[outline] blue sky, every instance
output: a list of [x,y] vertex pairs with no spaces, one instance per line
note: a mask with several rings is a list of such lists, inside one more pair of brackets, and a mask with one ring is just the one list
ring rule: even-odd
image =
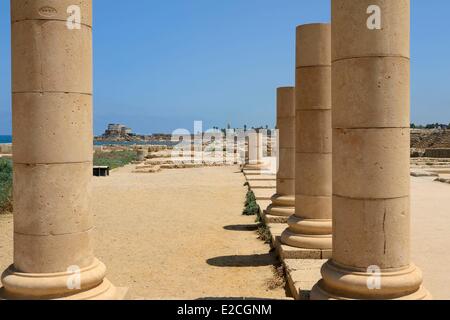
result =
[[[328,22],[330,18],[330,0],[134,0],[126,1],[94,0],[94,126],[96,134],[101,133],[107,123],[121,121],[140,133],[170,132],[177,128],[192,129],[194,120],[203,120],[206,128],[214,126],[225,127],[227,123],[237,126],[273,125],[275,117],[275,89],[279,86],[292,85],[294,81],[295,25],[314,22]],[[412,0],[412,121],[417,123],[450,122],[450,27],[448,19],[450,0]],[[9,0],[0,0],[0,134],[11,134]]]

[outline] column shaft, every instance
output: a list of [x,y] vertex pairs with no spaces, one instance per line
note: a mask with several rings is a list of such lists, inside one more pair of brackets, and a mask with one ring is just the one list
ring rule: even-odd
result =
[[[409,113],[410,106],[409,89],[409,74],[410,0],[332,0],[333,35],[332,49],[333,137],[333,258],[322,269],[323,280],[314,288],[311,297],[315,299],[421,299],[429,297],[427,291],[422,288],[422,276],[420,271],[410,263],[410,196],[409,158],[410,154]],[[381,11],[381,27],[374,30],[367,27],[368,7],[376,5]]]
[[272,203],[267,209],[267,213],[271,215],[288,217],[293,215],[295,211],[295,88],[291,87],[277,88],[277,118],[278,140],[278,161],[277,184],[277,192],[272,198]]
[[258,170],[262,168],[264,151],[263,148],[264,148],[263,144],[264,140],[263,133],[255,131],[256,130],[247,131],[248,139],[249,166],[248,164],[246,169],[253,169]]
[[331,131],[331,30],[330,24],[310,24],[297,27],[297,34],[296,103],[296,163],[295,167],[296,175],[295,214],[288,220],[289,228],[282,234],[282,242],[287,245],[298,248],[320,252],[320,257],[329,256],[332,245],[332,223],[331,198],[332,194],[331,151],[332,146]]
[[[92,298],[112,298],[115,294],[115,289],[104,277],[107,268],[93,255],[92,234],[93,226],[91,210],[92,148],[93,139],[92,121],[92,0],[12,0],[11,4],[12,54],[12,83],[14,166],[14,264],[2,276],[6,297],[11,299]],[[75,5],[81,14],[78,28],[68,28],[67,21],[71,12],[68,8]],[[67,283],[78,272],[81,280],[72,286]]]

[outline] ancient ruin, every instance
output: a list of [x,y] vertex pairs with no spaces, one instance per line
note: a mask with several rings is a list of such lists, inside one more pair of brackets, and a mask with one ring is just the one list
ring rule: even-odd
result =
[[283,256],[285,257],[325,259],[331,257],[332,240],[331,199],[332,192],[331,187],[331,149],[332,145],[331,136],[331,26],[327,24],[310,24],[297,27],[296,100],[296,166],[295,213],[288,221],[289,227],[281,236]]
[[366,24],[368,1],[332,0],[332,48],[333,150],[333,257],[322,269],[323,278],[313,290],[311,294],[312,299],[428,299],[430,294],[422,287],[422,273],[410,260],[410,111],[410,0],[386,1],[381,0],[369,1],[384,12],[383,27],[378,30],[369,29]]
[[51,1],[53,6],[49,7],[49,0],[24,1],[11,1],[12,43],[12,81],[14,153],[14,263],[3,275],[1,280],[6,298],[15,299],[113,299],[117,297],[116,288],[105,278],[106,266],[94,257],[92,235],[93,226],[91,214],[92,144],[92,21],[90,0],[76,0],[82,11],[80,29],[71,30],[66,25],[66,8],[73,4],[72,0]]
[[263,147],[264,138],[263,133],[253,130],[247,133],[248,141],[247,147],[248,153],[248,164],[246,168],[249,169],[259,170],[262,169],[264,162],[263,163],[264,145]]
[[[448,279],[440,251],[430,253],[432,247],[442,250],[448,240],[448,185],[450,181],[450,125],[416,126],[410,123],[410,0],[331,0],[332,23],[301,24],[296,30],[295,87],[277,87],[276,120],[277,134],[269,126],[242,130],[236,128],[205,130],[194,127],[194,133],[138,135],[122,124],[110,124],[102,137],[93,138],[93,89],[92,0],[11,0],[12,96],[13,139],[0,143],[0,192],[8,206],[0,205],[0,269],[7,269],[1,274],[0,300],[109,300],[128,299],[214,299],[228,297],[271,299],[340,300],[426,300],[447,295]],[[416,216],[424,233],[411,232],[411,220]],[[72,9],[79,10],[80,22],[68,19]],[[198,311],[185,304],[181,313],[191,315]],[[114,286],[118,284],[135,287],[130,297],[125,289]],[[106,262],[111,272],[106,278],[106,265],[96,257]],[[278,167],[275,175],[273,161],[277,157]],[[94,255],[94,244],[101,241]]]
[[271,215],[277,217],[289,217],[293,215],[295,210],[295,88],[291,87],[283,87],[277,89],[277,114],[278,146],[279,151],[278,162],[278,167],[276,187],[276,194],[271,198],[272,204],[267,208],[266,215]]

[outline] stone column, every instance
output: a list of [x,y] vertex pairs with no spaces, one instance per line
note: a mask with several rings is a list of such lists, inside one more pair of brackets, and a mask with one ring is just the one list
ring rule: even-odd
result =
[[[422,274],[410,261],[410,91],[410,0],[332,0],[333,35],[332,51],[333,83],[333,211],[334,217],[333,258],[322,268],[323,279],[315,287],[311,295],[313,299],[429,299],[429,294],[422,286]],[[380,9],[380,29],[369,29],[367,22],[370,16],[367,12]]]
[[282,244],[301,249],[296,251],[296,257],[323,259],[331,257],[332,239],[332,217],[331,202],[332,190],[331,153],[332,149],[331,128],[331,28],[329,24],[310,24],[297,27],[296,100],[296,175],[295,214],[288,221],[289,227],[282,235]]
[[257,135],[257,164],[259,165],[263,164],[264,150],[264,136],[262,132],[258,132]]
[[[2,295],[9,299],[112,299],[116,297],[116,288],[105,278],[106,266],[94,257],[92,240],[93,224],[91,208],[91,191],[93,144],[92,119],[92,0],[11,0],[12,40],[12,83],[14,166],[14,264],[3,273],[2,278],[4,289]],[[81,14],[81,24],[79,29],[69,29],[66,23],[69,9],[79,10]]]
[[263,135],[261,132],[257,132],[253,130],[248,133],[249,141],[249,146],[248,144],[249,152],[249,165],[246,167],[249,169],[253,169],[257,170],[261,169],[261,165],[263,164],[262,158],[263,160]]
[[137,154],[136,159],[137,161],[141,161],[141,162],[145,161],[147,156],[148,156],[148,149],[143,149],[145,148],[141,147],[136,150]]
[[278,154],[277,192],[272,198],[272,203],[267,209],[267,214],[275,216],[285,217],[289,217],[293,215],[295,210],[295,101],[295,88],[291,87],[277,88],[277,112],[278,144]]

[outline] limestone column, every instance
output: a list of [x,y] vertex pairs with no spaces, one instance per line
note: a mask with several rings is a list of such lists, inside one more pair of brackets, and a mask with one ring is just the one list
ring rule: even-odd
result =
[[145,161],[147,156],[148,156],[148,149],[143,149],[145,148],[141,147],[136,150],[137,154],[136,159],[138,161]]
[[264,135],[262,132],[258,132],[257,135],[257,160],[258,164],[263,164],[264,152]]
[[[93,153],[92,112],[92,0],[11,0],[12,40],[12,83],[14,166],[14,264],[4,272],[1,279],[4,287],[2,295],[9,299],[112,299],[116,297],[116,289],[105,277],[106,267],[94,257],[92,236],[93,226],[91,202],[92,157]],[[81,26],[71,29],[67,25],[68,9],[81,12]]]
[[296,100],[296,163],[295,167],[296,175],[295,213],[288,221],[289,227],[282,235],[282,244],[301,249],[302,257],[322,259],[331,257],[332,239],[332,217],[331,202],[332,190],[331,153],[332,149],[331,128],[331,28],[329,24],[310,24],[297,27]]
[[[315,299],[426,299],[430,296],[422,286],[422,273],[410,260],[410,44],[410,0],[332,0],[333,41],[332,45],[333,95],[333,257],[322,269],[323,280],[314,288],[311,297]],[[379,28],[373,28],[373,17],[379,18]]]
[[277,123],[279,142],[278,148],[279,152],[277,179],[277,192],[272,198],[272,203],[267,209],[267,213],[274,216],[289,217],[293,215],[295,210],[295,102],[295,88],[291,87],[277,88]]
[[249,169],[253,169],[257,170],[261,169],[261,165],[263,164],[262,158],[263,160],[263,136],[262,132],[258,132],[254,130],[253,130],[249,132],[248,131],[249,145],[248,144],[249,152],[249,165],[246,167]]
[[245,152],[244,159],[244,167],[248,166],[250,163],[250,140],[249,136],[245,134],[244,137],[244,154]]

